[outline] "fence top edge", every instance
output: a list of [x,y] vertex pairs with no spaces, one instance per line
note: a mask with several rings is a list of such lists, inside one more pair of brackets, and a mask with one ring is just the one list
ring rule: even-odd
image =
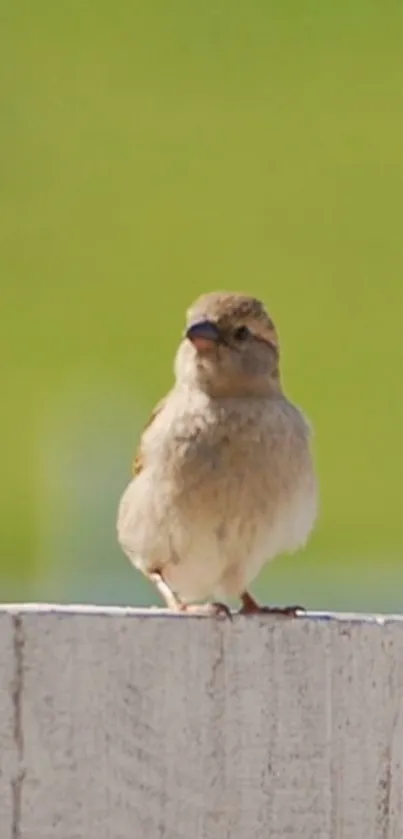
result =
[[[210,618],[171,613],[169,610],[157,607],[137,608],[132,607],[85,604],[66,604],[39,602],[10,602],[8,603],[0,603],[0,614],[5,613],[12,615],[34,614],[41,615],[98,616],[158,619],[162,618],[176,620],[213,620]],[[382,625],[396,622],[403,623],[403,615],[395,614],[342,613],[336,612],[308,611],[292,620],[299,623],[306,623],[306,621],[325,622],[346,622],[358,624],[362,623]],[[278,620],[277,616],[263,615],[259,617],[262,622]],[[238,620],[249,621],[249,617],[238,616],[234,615]]]

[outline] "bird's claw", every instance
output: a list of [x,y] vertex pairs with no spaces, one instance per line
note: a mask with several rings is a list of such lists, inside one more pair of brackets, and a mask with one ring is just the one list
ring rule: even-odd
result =
[[181,611],[191,615],[200,616],[209,616],[223,618],[228,618],[232,621],[232,615],[230,609],[224,604],[217,602],[201,604],[181,604]]

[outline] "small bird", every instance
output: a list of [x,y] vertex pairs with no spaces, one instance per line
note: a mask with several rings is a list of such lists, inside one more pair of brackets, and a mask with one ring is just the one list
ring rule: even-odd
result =
[[199,614],[230,614],[225,600],[239,598],[242,613],[272,612],[295,616],[298,606],[279,608],[259,605],[248,589],[266,562],[280,553],[294,551],[305,543],[315,523],[317,508],[317,484],[310,448],[310,428],[302,412],[285,397],[281,384],[279,365],[279,342],[274,324],[260,299],[238,293],[216,292],[203,295],[188,310],[186,328],[175,358],[175,382],[171,391],[155,408],[144,431],[133,467],[133,476],[120,501],[117,523],[118,541],[133,564],[154,583],[169,609]]

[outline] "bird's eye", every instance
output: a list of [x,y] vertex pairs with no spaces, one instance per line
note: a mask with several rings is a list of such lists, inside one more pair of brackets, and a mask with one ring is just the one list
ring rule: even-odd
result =
[[238,341],[244,341],[249,337],[250,333],[249,329],[245,326],[241,326],[234,330],[234,338]]

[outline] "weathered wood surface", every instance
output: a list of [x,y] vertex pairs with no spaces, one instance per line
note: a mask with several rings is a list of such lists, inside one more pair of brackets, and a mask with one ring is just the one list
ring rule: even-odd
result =
[[0,607],[0,839],[306,839],[403,839],[403,621],[398,618],[383,619],[311,616],[292,621],[265,617],[224,620],[170,616],[163,612],[16,605]]

